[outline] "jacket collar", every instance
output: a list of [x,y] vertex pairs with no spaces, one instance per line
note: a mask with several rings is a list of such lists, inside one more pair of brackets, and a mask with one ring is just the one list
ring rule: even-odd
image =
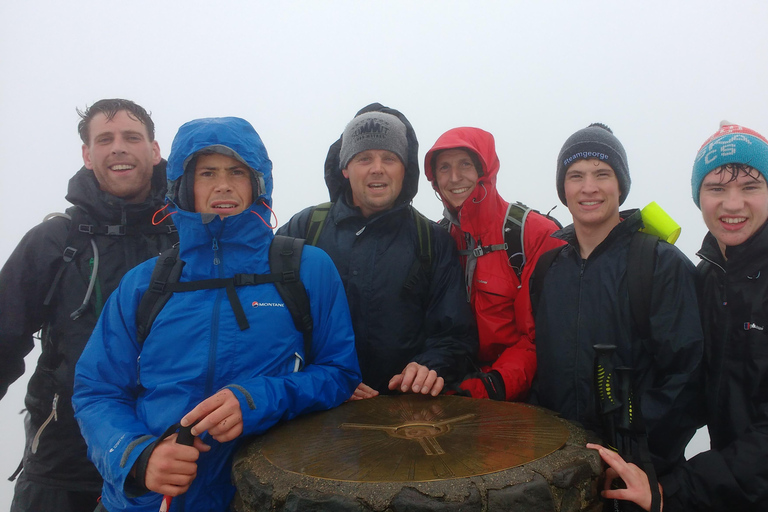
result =
[[[642,220],[640,209],[631,209],[620,212],[621,221],[614,227],[608,235],[595,249],[590,255],[590,259],[596,257],[603,252],[609,247],[618,239],[624,237],[629,237],[635,232],[644,227]],[[575,225],[571,224],[551,235],[556,238],[566,241],[571,246],[575,248],[575,253],[579,254],[578,248],[579,246],[574,226]]]

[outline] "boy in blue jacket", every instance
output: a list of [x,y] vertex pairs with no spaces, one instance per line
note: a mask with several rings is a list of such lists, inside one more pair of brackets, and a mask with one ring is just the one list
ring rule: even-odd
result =
[[[274,284],[194,290],[174,293],[159,313],[144,343],[137,342],[136,312],[157,260],[151,260],[128,273],[106,306],[77,367],[73,403],[91,458],[104,478],[101,507],[110,511],[158,511],[163,494],[180,497],[172,502],[171,510],[227,510],[235,492],[230,476],[232,457],[244,436],[261,433],[278,422],[306,412],[336,407],[349,397],[361,380],[354,344],[354,336],[343,286],[331,259],[315,247],[304,248],[299,274],[308,294],[314,327],[310,353],[304,353],[304,341]],[[181,127],[173,143],[168,166],[169,189],[167,210],[156,215],[171,214],[180,233],[179,258],[185,262],[178,283],[230,278],[237,274],[270,274],[268,251],[274,235],[269,224],[272,186],[271,163],[258,135],[249,123],[236,117],[193,120]],[[176,433],[164,439],[163,433],[178,421],[183,426],[192,426],[193,446],[176,444]],[[238,308],[245,314],[245,325],[235,312]]]

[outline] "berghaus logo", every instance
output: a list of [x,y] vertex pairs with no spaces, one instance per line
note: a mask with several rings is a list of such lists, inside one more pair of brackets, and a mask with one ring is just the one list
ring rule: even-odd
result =
[[756,330],[763,331],[765,327],[757,325],[753,322],[746,322],[743,324],[744,330]]

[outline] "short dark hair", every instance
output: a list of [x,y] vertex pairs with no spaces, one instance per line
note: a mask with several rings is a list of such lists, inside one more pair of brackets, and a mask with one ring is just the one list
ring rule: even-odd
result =
[[740,174],[747,176],[757,181],[759,180],[761,173],[753,167],[749,165],[741,163],[728,163],[720,166],[712,171],[715,174],[721,176],[721,183],[729,183],[736,180]]
[[78,130],[80,137],[84,144],[89,145],[90,133],[90,121],[98,114],[104,114],[108,120],[112,120],[117,113],[124,110],[132,118],[141,122],[146,127],[150,142],[154,141],[154,134],[155,130],[154,125],[149,113],[141,106],[129,100],[121,99],[102,99],[82,111],[78,108],[76,110],[81,119],[78,125]]

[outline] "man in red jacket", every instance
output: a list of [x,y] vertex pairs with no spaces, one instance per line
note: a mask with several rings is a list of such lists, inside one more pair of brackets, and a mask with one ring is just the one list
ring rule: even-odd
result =
[[[445,205],[444,215],[451,234],[458,245],[465,274],[467,301],[471,303],[477,322],[479,337],[478,368],[461,382],[460,388],[475,398],[490,398],[498,400],[523,400],[527,395],[536,369],[535,334],[528,287],[530,276],[540,255],[564,243],[549,236],[559,228],[554,221],[532,210],[507,203],[496,190],[496,177],[500,166],[492,134],[477,128],[455,128],[440,136],[425,158],[425,173]],[[505,228],[513,207],[522,212],[522,263],[516,263],[505,248]]]

